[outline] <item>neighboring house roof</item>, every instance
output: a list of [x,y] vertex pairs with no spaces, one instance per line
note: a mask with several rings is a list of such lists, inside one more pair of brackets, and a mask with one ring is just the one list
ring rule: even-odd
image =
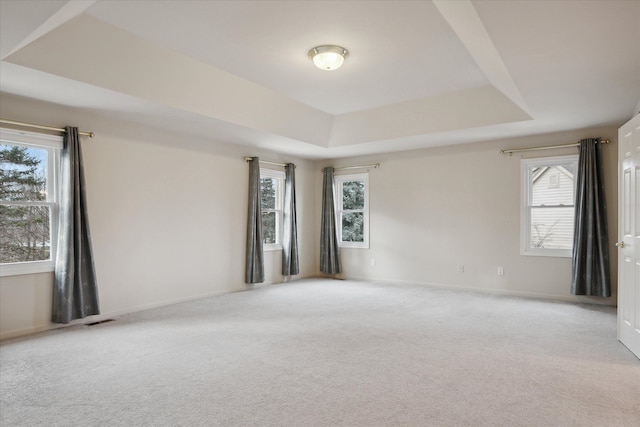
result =
[[534,183],[540,178],[547,173],[549,169],[554,168],[558,170],[564,174],[568,177],[573,180],[575,174],[573,173],[563,166],[559,166],[553,166],[549,167],[549,166],[538,168],[533,169],[533,173],[532,182]]

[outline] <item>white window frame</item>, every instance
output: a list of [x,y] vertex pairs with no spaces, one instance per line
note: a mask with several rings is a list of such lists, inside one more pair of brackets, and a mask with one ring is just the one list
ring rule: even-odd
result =
[[[563,156],[558,156],[539,158],[529,158],[521,160],[521,245],[521,255],[534,256],[561,257],[572,257],[572,249],[531,248],[529,244],[531,237],[531,215],[532,183],[530,169],[537,167],[547,167],[556,166],[569,163],[573,163],[575,172],[574,177],[574,200],[575,198],[575,190],[578,165],[578,155],[567,155]],[[553,205],[548,207],[567,207],[567,205]],[[575,200],[571,207],[575,208]]]
[[[335,196],[336,202],[336,222],[338,238],[338,246],[342,248],[356,248],[369,249],[369,243],[369,173],[360,173],[358,174],[342,174],[334,176],[334,181],[336,192]],[[346,242],[342,240],[342,217],[343,213],[350,213],[353,212],[362,212],[364,220],[363,242]],[[342,190],[344,182],[364,181],[364,205],[363,209],[357,210],[343,210]]]
[[53,272],[55,267],[56,254],[58,237],[59,197],[59,175],[60,151],[63,146],[63,136],[51,135],[0,128],[0,143],[28,147],[35,147],[47,150],[47,197],[46,201],[30,202],[16,202],[0,200],[0,204],[9,206],[13,205],[46,206],[50,207],[50,260],[34,261],[0,264],[0,277],[38,273]]
[[263,242],[263,251],[271,251],[282,250],[283,226],[283,217],[284,189],[285,175],[284,171],[280,171],[271,169],[261,168],[260,171],[260,178],[271,178],[276,180],[275,209],[265,209],[262,206],[262,212],[276,212],[276,243],[270,244]]

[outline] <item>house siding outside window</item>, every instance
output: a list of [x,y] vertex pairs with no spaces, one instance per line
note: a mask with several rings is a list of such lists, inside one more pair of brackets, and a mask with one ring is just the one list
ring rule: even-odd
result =
[[532,159],[523,159],[522,164],[523,203],[522,210],[522,235],[521,254],[526,255],[557,256],[571,256],[574,232],[575,198],[575,176],[577,169],[578,156],[556,156],[556,157]]

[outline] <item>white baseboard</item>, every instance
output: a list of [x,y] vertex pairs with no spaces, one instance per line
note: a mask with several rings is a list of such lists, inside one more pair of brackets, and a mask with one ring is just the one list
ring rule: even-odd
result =
[[617,306],[617,295],[615,294],[607,298],[600,298],[584,296],[566,295],[556,295],[540,293],[501,289],[485,288],[480,288],[458,285],[429,282],[408,281],[392,279],[375,279],[353,276],[340,276],[345,280],[367,281],[374,283],[387,283],[423,286],[442,289],[467,291],[509,296],[565,302],[576,303],[584,303],[611,306]]
[[312,278],[317,278],[318,276],[315,272],[310,274],[303,274],[292,276],[281,276],[279,281],[275,280],[267,281],[250,285],[247,285],[247,290],[260,288],[268,286],[281,284],[293,282],[300,280]]
[[[0,332],[0,340],[4,340],[56,329],[102,321],[115,317],[137,312],[190,301],[236,292],[254,289],[306,279],[317,278],[331,279],[337,277],[329,277],[313,273],[294,276],[286,280],[265,282],[237,290],[218,291],[157,302],[103,313],[98,315],[76,320],[64,325],[51,323],[13,330]],[[586,303],[613,306],[617,306],[617,296],[613,295],[609,298],[593,298],[580,296],[562,295],[554,295],[539,293],[500,289],[484,288],[478,288],[466,286],[428,282],[409,281],[393,279],[374,279],[363,277],[340,275],[339,280],[347,280],[364,281],[374,283],[387,283],[423,286],[442,289],[457,290],[539,299],[575,303]]]
[[36,333],[68,327],[103,321],[111,318],[123,315],[180,303],[235,292],[233,291],[218,291],[186,297],[178,298],[137,306],[116,310],[101,313],[101,314],[75,320],[67,324],[58,324],[52,323],[37,325],[30,327],[7,331],[0,333],[0,340],[15,338]]
[[46,331],[51,330],[103,321],[115,317],[142,311],[185,302],[242,291],[249,290],[255,288],[294,281],[309,278],[316,277],[316,274],[306,274],[294,276],[289,280],[278,282],[273,281],[261,283],[256,286],[248,287],[244,289],[218,291],[167,300],[116,310],[105,312],[97,315],[75,320],[67,324],[58,324],[52,323],[36,325],[24,328],[0,332],[0,341],[8,339],[20,337]]

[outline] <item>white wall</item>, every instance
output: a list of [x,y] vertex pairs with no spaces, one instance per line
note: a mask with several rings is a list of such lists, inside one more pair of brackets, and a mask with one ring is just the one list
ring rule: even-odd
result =
[[[606,299],[578,297],[570,295],[571,262],[569,258],[520,256],[520,159],[524,154],[510,157],[499,154],[501,148],[536,146],[572,143],[586,137],[604,137],[614,142],[603,148],[605,161],[607,198],[610,233],[611,268],[615,295],[617,256],[615,245],[617,225],[617,144],[617,127],[609,127],[449,147],[434,148],[386,155],[344,159],[324,163],[336,166],[381,163],[381,167],[370,171],[370,249],[341,249],[344,277],[396,282],[401,281],[519,295],[615,304],[616,296]],[[526,157],[544,156],[577,153],[576,148],[526,153]],[[504,276],[497,276],[498,266],[504,267]],[[322,182],[317,178],[316,185],[321,189]],[[458,265],[464,265],[464,272],[459,272]]]
[[[94,139],[82,139],[90,221],[102,314],[81,322],[93,321],[119,314],[204,296],[244,290],[244,265],[248,170],[244,155],[259,155],[274,161],[293,161],[297,164],[296,175],[301,277],[314,275],[316,271],[314,233],[315,187],[313,163],[244,147],[203,140],[113,121],[105,116],[18,98],[2,94],[2,118],[60,126],[71,124],[97,133]],[[0,337],[5,338],[50,328],[52,273],[0,278]],[[266,283],[282,283],[280,252],[265,252]]]

